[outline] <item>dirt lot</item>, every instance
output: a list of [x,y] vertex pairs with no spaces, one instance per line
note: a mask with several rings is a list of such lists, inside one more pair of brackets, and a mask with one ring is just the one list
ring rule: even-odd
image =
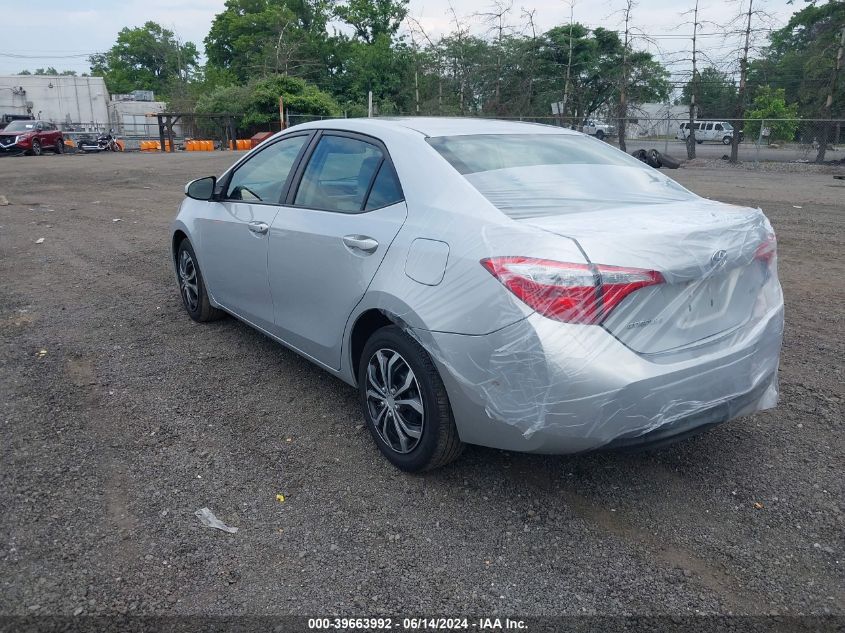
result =
[[[188,179],[222,171],[234,157],[230,152],[165,156],[116,155],[0,159],[0,191],[10,202],[0,213],[0,613],[402,614],[779,613],[844,614],[843,416],[845,183],[815,171],[803,174],[720,168],[687,168],[671,174],[701,195],[766,209],[779,234],[781,277],[787,301],[787,328],[780,375],[781,403],[777,409],[738,420],[656,453],[537,457],[470,447],[457,465],[423,476],[402,475],[381,458],[361,421],[353,390],[233,319],[196,325],[183,312],[169,262],[167,230]],[[200,526],[193,512],[205,505],[240,531],[234,536]]]

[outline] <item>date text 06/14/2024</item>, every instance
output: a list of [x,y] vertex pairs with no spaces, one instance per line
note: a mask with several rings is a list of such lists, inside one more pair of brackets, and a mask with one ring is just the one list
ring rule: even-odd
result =
[[404,630],[409,631],[428,630],[527,630],[527,625],[523,620],[506,618],[434,618],[416,617],[397,619],[386,617],[342,617],[338,618],[308,618],[308,630]]

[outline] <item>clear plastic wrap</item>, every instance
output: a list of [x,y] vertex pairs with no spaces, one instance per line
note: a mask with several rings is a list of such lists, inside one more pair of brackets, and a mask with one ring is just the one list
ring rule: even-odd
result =
[[[410,231],[449,243],[448,264],[427,276],[442,281],[438,287],[411,283],[400,289],[386,288],[386,295],[404,297],[402,304],[387,301],[380,307],[426,348],[440,370],[464,442],[525,451],[565,453],[604,447],[656,443],[777,404],[777,373],[783,328],[783,300],[778,279],[774,230],[761,210],[728,205],[700,198],[657,171],[622,155],[615,164],[528,165],[466,173],[462,180],[472,188],[453,187],[442,192],[421,212],[410,207]],[[488,221],[474,211],[484,200],[507,217],[504,222]],[[465,215],[446,215],[455,198],[468,200],[471,231]],[[405,253],[419,267],[412,245]]]

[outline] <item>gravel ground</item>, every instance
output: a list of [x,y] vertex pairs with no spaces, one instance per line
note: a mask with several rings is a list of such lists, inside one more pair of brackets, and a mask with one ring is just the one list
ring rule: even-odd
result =
[[[52,156],[0,159],[0,192],[11,203],[0,211],[0,614],[144,613],[149,614],[552,614],[845,613],[843,582],[843,415],[845,183],[810,169],[802,175],[693,166],[670,174],[704,196],[765,209],[779,233],[781,278],[786,293],[787,325],[780,376],[781,404],[777,409],[734,421],[688,441],[651,453],[542,458],[471,447],[455,465],[423,476],[403,475],[380,457],[359,416],[355,391],[234,319],[197,325],[183,313],[169,261],[167,229],[188,179],[221,171],[234,159],[232,154]],[[193,512],[205,505],[240,532],[233,535],[202,527]]]

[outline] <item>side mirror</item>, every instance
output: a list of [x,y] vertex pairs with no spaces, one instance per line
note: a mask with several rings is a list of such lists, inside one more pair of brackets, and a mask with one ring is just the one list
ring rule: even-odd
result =
[[208,201],[213,200],[217,180],[215,176],[210,176],[190,181],[185,187],[185,194],[189,197],[197,200]]

